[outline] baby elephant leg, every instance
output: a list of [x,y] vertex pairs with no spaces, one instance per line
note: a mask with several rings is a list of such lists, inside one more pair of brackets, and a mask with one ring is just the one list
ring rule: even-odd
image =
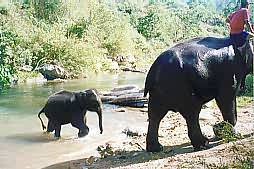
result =
[[82,114],[80,116],[73,118],[73,120],[71,122],[72,126],[78,128],[79,130],[78,137],[82,137],[86,136],[89,132],[89,128],[88,127],[84,122],[84,118]]
[[48,134],[49,132],[53,132],[55,129],[55,135],[54,133],[55,138],[60,138],[61,124],[60,124],[53,120],[49,119],[47,129]]
[[48,132],[52,132],[56,129],[55,128],[53,120],[49,119],[47,127],[47,132],[50,133]]
[[55,136],[54,134],[55,138],[60,138],[61,126],[61,124],[57,123],[55,125]]

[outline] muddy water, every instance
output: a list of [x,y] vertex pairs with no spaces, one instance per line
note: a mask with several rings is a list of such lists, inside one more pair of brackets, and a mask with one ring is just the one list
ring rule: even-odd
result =
[[[62,139],[55,141],[53,135],[47,135],[43,133],[37,114],[44,104],[50,94],[63,89],[76,91],[89,88],[95,88],[100,91],[104,91],[120,85],[134,84],[142,88],[143,86],[145,75],[138,73],[133,73],[132,72],[119,74],[99,74],[91,76],[83,80],[74,80],[59,84],[51,84],[45,83],[20,85],[4,91],[0,95],[0,169],[33,169],[45,167],[58,162],[98,155],[96,149],[100,145],[104,144],[113,140],[125,140],[127,136],[121,133],[126,128],[146,129],[146,119],[137,114],[126,112],[114,112],[115,106],[103,104],[103,119],[104,133],[99,135],[98,119],[95,112],[87,112],[87,122],[90,129],[89,135],[83,138],[77,138],[78,130],[69,125],[63,126],[61,131]],[[44,123],[47,123],[47,120],[43,114]]]

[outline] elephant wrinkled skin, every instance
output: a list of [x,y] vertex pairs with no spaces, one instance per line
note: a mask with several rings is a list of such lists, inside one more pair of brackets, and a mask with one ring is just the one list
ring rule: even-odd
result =
[[65,90],[58,92],[54,94],[49,97],[47,102],[38,115],[39,119],[40,119],[42,124],[43,130],[46,128],[40,116],[41,113],[45,113],[48,120],[47,132],[53,132],[55,129],[55,137],[58,138],[60,137],[61,125],[71,123],[73,127],[75,127],[79,129],[78,137],[82,137],[88,134],[89,130],[88,126],[86,124],[86,118],[85,118],[87,110],[97,112],[99,120],[99,124],[100,132],[101,134],[103,132],[102,123],[102,103],[100,98],[98,95],[96,90],[92,89],[89,89],[84,91],[78,92],[65,91]]
[[224,120],[235,126],[237,120],[236,103],[236,94],[242,81],[244,81],[246,75],[252,71],[253,61],[253,47],[251,43],[247,43],[242,51],[235,50],[230,44],[230,40],[226,38],[205,37],[203,38],[195,38],[185,42],[178,44],[159,55],[152,65],[147,75],[145,84],[144,97],[149,93],[148,112],[149,121],[146,142],[146,150],[150,152],[162,151],[162,146],[158,140],[158,130],[161,119],[166,115],[169,110],[179,112],[185,118],[188,129],[188,135],[195,150],[205,149],[209,141],[201,132],[199,122],[199,115],[202,105],[215,98],[217,104],[222,114]]

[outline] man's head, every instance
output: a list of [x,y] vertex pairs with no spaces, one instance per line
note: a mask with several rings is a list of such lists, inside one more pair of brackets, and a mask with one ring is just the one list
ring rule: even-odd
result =
[[250,0],[241,0],[241,8],[247,8],[248,9],[249,8]]

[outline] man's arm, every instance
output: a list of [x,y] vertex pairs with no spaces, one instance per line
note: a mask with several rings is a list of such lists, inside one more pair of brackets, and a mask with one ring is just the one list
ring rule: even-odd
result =
[[246,26],[249,30],[250,31],[249,34],[249,38],[252,38],[254,35],[254,31],[252,25],[250,23],[250,14],[248,10],[246,9],[247,10],[243,10],[243,12],[244,22]]
[[249,20],[245,20],[245,23],[247,27],[252,34],[254,34],[254,31],[252,26]]

